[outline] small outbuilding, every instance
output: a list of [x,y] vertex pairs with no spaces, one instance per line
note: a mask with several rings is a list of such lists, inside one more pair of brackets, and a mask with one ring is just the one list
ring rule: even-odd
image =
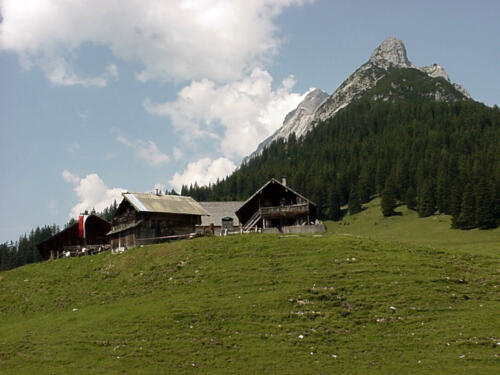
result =
[[236,211],[242,206],[244,202],[238,201],[212,201],[210,202],[199,202],[202,207],[208,212],[210,216],[203,216],[201,224],[197,226],[197,231],[202,232],[212,232],[216,235],[220,235],[222,230],[226,230],[230,232],[240,231],[240,223]]
[[159,192],[153,193],[132,193],[128,192],[122,194],[123,198],[112,220],[111,229],[108,234],[112,250],[135,247],[135,246],[162,242],[178,236],[187,235],[195,233],[195,226],[201,224],[201,218],[209,214],[200,204],[190,197],[173,195],[164,195]]
[[111,226],[109,222],[95,215],[81,215],[78,222],[66,228],[44,241],[37,244],[37,247],[42,258],[46,260],[66,256],[84,255],[97,252],[109,247],[109,243],[107,239],[106,235],[110,230]]
[[273,178],[265,184],[245,202],[236,212],[238,218],[244,231],[259,230],[266,232],[306,233],[326,230],[324,225],[317,221],[316,212],[317,214],[316,204],[286,185],[285,177],[281,182]]

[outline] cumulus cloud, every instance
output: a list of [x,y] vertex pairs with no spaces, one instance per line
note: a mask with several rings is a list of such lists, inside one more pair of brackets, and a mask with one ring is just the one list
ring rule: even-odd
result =
[[86,210],[90,211],[93,209],[100,211],[109,206],[115,201],[120,202],[122,197],[121,193],[126,191],[120,188],[109,188],[96,173],[89,174],[83,178],[77,176],[66,170],[62,171],[62,177],[65,181],[74,185],[73,189],[79,201],[71,210],[68,216],[74,218],[75,218]]
[[62,178],[67,182],[75,185],[79,183],[81,179],[77,176],[66,170],[63,170],[62,174]]
[[149,113],[169,117],[174,127],[185,135],[189,139],[198,136],[211,136],[215,139],[219,139],[218,132],[218,127],[222,125],[224,134],[220,140],[220,150],[224,156],[231,158],[245,156],[252,152],[261,141],[270,135],[281,126],[285,115],[296,107],[303,99],[307,93],[301,94],[292,92],[295,81],[293,76],[286,78],[276,90],[272,88],[272,77],[268,72],[256,67],[249,76],[242,79],[224,84],[218,84],[207,79],[192,82],[189,86],[184,87],[178,94],[176,100],[163,103],[154,103],[147,98],[144,103],[144,107]]
[[217,178],[221,179],[233,172],[236,168],[235,164],[230,160],[222,157],[214,160],[208,158],[204,158],[195,162],[189,163],[183,173],[175,173],[173,177],[169,182],[178,192],[180,192],[182,185],[190,185],[196,183],[201,186],[216,182]]
[[123,144],[133,149],[136,153],[137,157],[143,160],[148,164],[152,166],[157,166],[166,163],[169,159],[168,155],[159,150],[158,146],[153,141],[149,140],[130,140],[121,135],[117,135],[116,139],[119,143]]
[[108,66],[103,76],[82,78],[74,73],[71,62],[78,61],[78,49],[85,44],[107,46],[116,58],[142,66],[136,77],[141,81],[157,79],[198,79],[203,77],[218,81],[236,78],[256,66],[262,66],[276,51],[279,42],[273,20],[286,7],[308,3],[313,0],[140,0],[65,1],[55,0],[3,0],[0,4],[0,9],[3,19],[0,25],[0,48],[17,52],[25,68],[40,64],[52,82],[63,85],[103,86],[109,78],[117,77],[116,67]]

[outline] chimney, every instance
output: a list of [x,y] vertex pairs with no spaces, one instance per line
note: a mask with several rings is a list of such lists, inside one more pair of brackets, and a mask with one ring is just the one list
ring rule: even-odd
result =
[[287,183],[286,178],[284,175],[281,180],[282,185],[286,186],[286,181]]

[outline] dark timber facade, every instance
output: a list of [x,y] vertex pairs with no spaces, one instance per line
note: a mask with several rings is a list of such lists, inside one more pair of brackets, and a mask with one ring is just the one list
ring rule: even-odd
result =
[[124,198],[120,204],[112,221],[112,228],[108,234],[112,250],[124,249],[142,245],[165,241],[174,236],[187,235],[195,232],[195,226],[201,224],[201,216],[209,214],[195,201],[189,197],[170,195],[164,195],[156,193],[123,193]]
[[253,230],[257,228],[265,231],[273,228],[280,231],[287,227],[307,226],[316,223],[316,205],[312,202],[286,185],[286,181],[279,182],[277,179],[271,179],[245,202],[242,206],[236,213],[245,231]]
[[103,219],[95,215],[89,215],[85,223],[85,238],[80,238],[79,233],[78,222],[68,227],[46,240],[36,245],[40,253],[45,260],[53,258],[58,258],[64,256],[69,252],[71,256],[79,255],[84,247],[90,253],[102,250],[110,246],[106,236],[111,227],[110,223]]

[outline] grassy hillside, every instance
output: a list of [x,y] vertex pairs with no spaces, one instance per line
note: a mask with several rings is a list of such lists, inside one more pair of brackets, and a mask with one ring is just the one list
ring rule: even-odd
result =
[[419,218],[417,213],[403,205],[394,210],[401,215],[384,218],[380,209],[380,199],[375,199],[364,205],[364,211],[353,216],[347,215],[340,222],[327,222],[328,232],[344,235],[364,237],[379,240],[400,242],[413,245],[429,246],[440,249],[461,250],[476,254],[495,255],[500,256],[500,228],[489,230],[457,230],[451,229],[451,215],[435,215],[424,218]]
[[103,254],[90,257],[56,260],[0,273],[0,366],[2,374],[172,373],[255,374],[381,373],[497,374],[500,363],[499,257],[438,250],[326,234],[322,236],[247,235],[224,238],[206,238],[134,249],[120,255]]

